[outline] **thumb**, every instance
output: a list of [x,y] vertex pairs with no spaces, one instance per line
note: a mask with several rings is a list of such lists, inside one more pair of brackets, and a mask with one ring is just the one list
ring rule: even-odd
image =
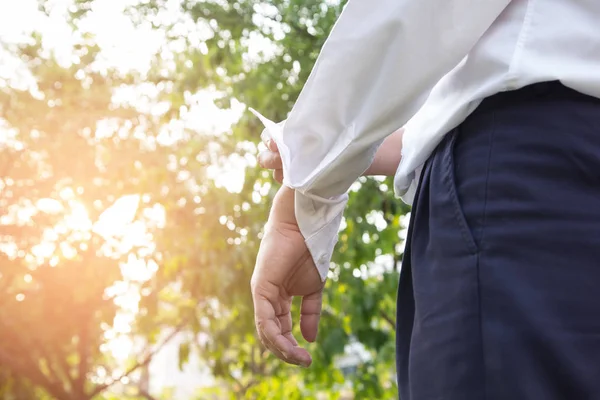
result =
[[303,337],[309,342],[314,342],[317,336],[322,306],[322,289],[321,289],[314,293],[303,297],[301,307],[300,327]]

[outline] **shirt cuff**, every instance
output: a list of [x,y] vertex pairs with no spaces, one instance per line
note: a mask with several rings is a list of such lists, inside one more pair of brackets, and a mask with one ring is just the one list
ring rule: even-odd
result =
[[284,122],[277,124],[269,120],[253,109],[249,109],[264,123],[265,129],[261,137],[273,139],[278,147],[282,161],[284,175],[283,184],[295,190],[295,213],[298,226],[322,280],[326,281],[334,248],[338,240],[339,229],[348,198],[347,193],[331,198],[324,198],[311,191],[310,184],[306,184],[306,179],[297,182],[290,178],[291,174],[289,169],[292,152],[283,141]]
[[325,281],[327,277],[334,249],[337,243],[339,230],[344,211],[348,200],[348,195],[344,194],[332,199],[325,199],[296,190],[295,195],[295,211],[298,224],[300,231],[305,239],[305,242],[322,280]]

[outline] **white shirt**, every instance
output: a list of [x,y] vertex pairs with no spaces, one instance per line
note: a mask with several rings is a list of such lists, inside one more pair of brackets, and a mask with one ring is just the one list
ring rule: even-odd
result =
[[284,184],[296,189],[296,214],[299,226],[322,278],[326,277],[350,186],[369,166],[378,147],[385,137],[404,125],[402,157],[395,179],[395,191],[411,204],[419,170],[445,134],[462,122],[485,98],[502,91],[513,90],[537,82],[555,80],[583,93],[600,98],[600,0],[349,0],[325,44],[310,76],[286,122],[277,125],[263,118],[268,133],[277,143],[283,160]]

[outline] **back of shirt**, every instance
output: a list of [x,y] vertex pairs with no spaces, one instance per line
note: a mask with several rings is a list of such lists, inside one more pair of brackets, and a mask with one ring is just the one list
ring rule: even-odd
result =
[[463,121],[480,103],[483,99],[501,91],[513,90],[538,82],[559,80],[565,85],[580,92],[600,98],[600,0],[513,0],[461,62],[436,85],[422,108],[406,125],[403,149],[403,157],[396,176],[395,189],[408,203],[412,201],[420,168],[445,134]]

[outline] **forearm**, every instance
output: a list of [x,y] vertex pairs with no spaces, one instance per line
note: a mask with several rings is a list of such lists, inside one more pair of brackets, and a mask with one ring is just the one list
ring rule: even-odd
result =
[[379,148],[371,165],[363,174],[363,176],[373,176],[377,175],[386,176],[394,176],[398,167],[401,158],[403,129],[400,129],[387,137]]

